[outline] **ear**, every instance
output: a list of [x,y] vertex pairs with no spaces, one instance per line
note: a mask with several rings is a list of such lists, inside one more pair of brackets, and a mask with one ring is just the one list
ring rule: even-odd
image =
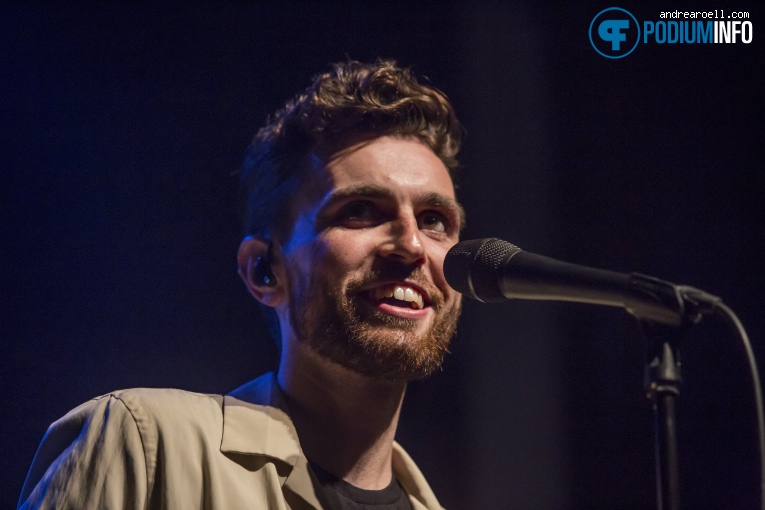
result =
[[[262,304],[272,307],[277,307],[284,301],[285,297],[284,273],[280,271],[280,255],[272,255],[271,241],[260,237],[247,236],[241,243],[238,252],[238,272],[249,292]],[[266,273],[270,273],[268,278],[262,277]]]

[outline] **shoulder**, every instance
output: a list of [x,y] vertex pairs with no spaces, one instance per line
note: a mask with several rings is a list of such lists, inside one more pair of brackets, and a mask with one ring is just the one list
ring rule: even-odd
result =
[[[97,413],[106,413],[105,421],[116,421],[115,425],[121,429],[131,425],[137,429],[147,459],[156,458],[160,451],[172,451],[177,458],[202,455],[205,450],[215,450],[220,443],[223,427],[223,396],[204,394],[175,389],[136,388],[113,392],[93,399]],[[119,420],[114,420],[114,416],[123,416]]]
[[51,430],[89,427],[95,425],[125,428],[135,426],[141,433],[150,433],[169,428],[198,428],[198,425],[208,430],[211,425],[222,422],[222,396],[196,393],[177,389],[135,388],[115,391],[96,397],[73,409],[63,417],[51,425]]
[[[76,450],[108,449],[115,452],[122,451],[124,455],[144,457],[149,477],[153,476],[158,459],[178,459],[202,455],[206,451],[215,450],[221,439],[223,427],[222,395],[208,395],[173,389],[135,388],[115,391],[96,397],[72,410],[49,428],[45,440],[59,449],[65,449],[69,443]],[[173,452],[173,456],[168,458],[168,452]]]
[[131,389],[111,392],[92,399],[75,408],[50,426],[36,454],[21,493],[20,504],[35,507],[95,508],[100,507],[129,508],[140,504],[150,493],[157,473],[169,468],[176,470],[215,448],[220,441],[222,426],[222,396],[204,395],[178,390],[150,389]]
[[[237,452],[257,453],[257,449],[250,448],[250,443],[270,445],[275,421],[270,415],[272,408],[237,401],[228,417],[228,427],[224,426],[225,402],[229,397],[171,389],[135,388],[110,392],[85,402],[51,425],[42,441],[29,472],[21,495],[20,504],[27,503],[31,509],[36,505],[50,503],[49,507],[102,507],[129,508],[128,499],[140,505],[152,496],[155,486],[179,501],[199,495],[188,487],[202,487],[210,473],[226,473],[227,479],[244,470],[220,450],[228,430],[229,442],[233,441]],[[239,430],[247,440],[242,445],[235,441]],[[252,431],[264,430],[259,439]],[[94,502],[91,506],[79,504],[85,501]],[[110,504],[101,504],[106,497]],[[252,425],[262,425],[259,430]]]
[[223,399],[221,395],[197,393],[176,389],[138,388],[129,389],[116,391],[94,398],[91,405],[97,406],[104,401],[109,401],[112,405],[117,404],[122,405],[133,417],[137,421],[167,423],[219,419],[222,415],[222,405]]

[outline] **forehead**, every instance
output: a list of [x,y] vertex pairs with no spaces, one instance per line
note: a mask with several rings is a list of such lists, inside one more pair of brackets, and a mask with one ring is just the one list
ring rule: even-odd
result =
[[407,138],[384,136],[354,144],[334,153],[315,168],[332,190],[340,190],[346,187],[367,184],[386,188],[395,193],[410,193],[419,194],[436,193],[454,199],[455,194],[452,180],[447,169],[443,163],[427,145],[415,138]]

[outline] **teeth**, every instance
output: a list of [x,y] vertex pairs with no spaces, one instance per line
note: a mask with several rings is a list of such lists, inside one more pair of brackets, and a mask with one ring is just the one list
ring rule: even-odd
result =
[[420,309],[424,308],[424,300],[421,294],[415,289],[398,285],[388,285],[383,287],[379,287],[374,290],[373,298],[377,300],[385,298],[394,298],[401,301],[409,302],[414,309]]

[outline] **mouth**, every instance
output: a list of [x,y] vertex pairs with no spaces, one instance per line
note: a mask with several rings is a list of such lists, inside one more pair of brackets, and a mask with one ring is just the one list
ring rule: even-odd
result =
[[421,310],[430,305],[427,294],[417,287],[403,283],[394,283],[380,286],[374,288],[369,291],[369,297],[372,302],[377,305],[382,304],[405,309]]

